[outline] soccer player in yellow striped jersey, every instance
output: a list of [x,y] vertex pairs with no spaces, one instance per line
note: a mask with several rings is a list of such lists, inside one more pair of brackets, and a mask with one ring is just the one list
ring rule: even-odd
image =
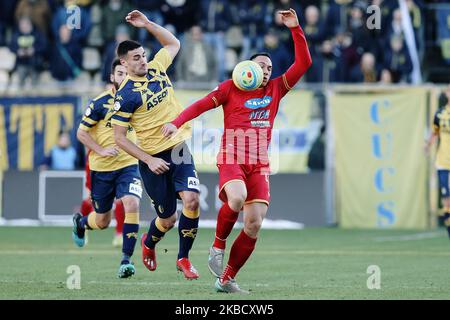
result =
[[433,129],[430,137],[426,144],[426,150],[428,151],[432,144],[439,138],[439,143],[435,163],[438,175],[441,198],[444,209],[444,220],[450,238],[450,85],[448,85],[445,92],[447,99],[447,104],[436,112],[434,116]]
[[[152,200],[157,216],[151,223],[149,230],[142,238],[142,262],[152,272],[157,268],[155,250],[155,246],[174,225],[177,219],[176,208],[177,197],[183,201],[183,209],[178,222],[179,249],[176,267],[188,279],[198,279],[198,273],[189,261],[189,253],[197,233],[199,217],[199,182],[191,154],[184,141],[192,136],[189,126],[181,127],[178,135],[170,139],[163,136],[161,129],[164,124],[176,118],[184,110],[176,98],[172,84],[167,74],[168,69],[179,50],[180,44],[177,38],[164,28],[150,21],[141,12],[134,10],[127,15],[126,21],[135,27],[144,28],[158,40],[163,48],[157,52],[153,59],[148,63],[143,47],[137,42],[128,40],[120,43],[116,52],[122,64],[127,67],[128,76],[121,85],[115,97],[115,113],[112,118],[116,143],[124,150],[139,160],[139,168],[146,191]],[[127,127],[131,125],[136,130],[139,146],[126,138]]]
[[[135,274],[135,268],[131,261],[137,239],[139,224],[139,204],[142,193],[141,183],[136,159],[116,146],[114,139],[114,133],[111,124],[111,117],[114,112],[114,96],[117,89],[127,74],[124,67],[117,58],[112,64],[111,79],[114,86],[93,99],[86,110],[78,129],[77,136],[80,142],[90,149],[89,160],[91,175],[91,196],[95,211],[84,217],[78,213],[74,215],[73,240],[80,247],[85,246],[85,229],[104,229],[109,226],[111,219],[111,210],[115,198],[120,199],[123,204],[125,212],[125,219],[123,229],[122,259],[120,265],[118,274],[119,278],[127,278]],[[126,129],[126,138],[136,144],[136,132],[129,125]]]

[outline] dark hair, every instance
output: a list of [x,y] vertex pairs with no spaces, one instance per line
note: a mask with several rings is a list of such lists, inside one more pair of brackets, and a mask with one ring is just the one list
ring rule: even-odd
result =
[[267,52],[259,52],[251,56],[249,60],[254,60],[256,57],[261,56],[265,56],[269,58],[271,60],[272,60],[271,55]]
[[120,65],[121,65],[120,61],[121,60],[117,58],[115,59],[114,60],[111,67],[111,74],[114,74],[115,70],[116,67]]
[[118,46],[117,51],[117,56],[120,58],[124,57],[129,51],[136,49],[142,46],[140,43],[132,40],[124,40],[126,41],[122,41]]

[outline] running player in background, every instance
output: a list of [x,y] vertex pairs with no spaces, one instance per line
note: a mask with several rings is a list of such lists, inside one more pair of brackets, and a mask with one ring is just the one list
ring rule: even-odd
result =
[[436,112],[434,116],[433,129],[431,134],[425,146],[427,153],[431,147],[439,138],[439,143],[436,156],[436,161],[435,163],[437,171],[442,202],[444,209],[444,221],[450,238],[450,85],[448,85],[445,92],[447,99],[447,104]]
[[[155,246],[174,225],[177,219],[176,205],[177,198],[183,201],[183,209],[178,222],[179,242],[179,249],[176,267],[188,279],[195,279],[200,276],[189,260],[189,254],[197,233],[199,217],[199,182],[191,154],[184,140],[191,138],[191,128],[186,125],[181,127],[177,136],[169,140],[162,135],[161,129],[164,124],[176,118],[183,109],[175,96],[172,84],[166,72],[181,47],[177,38],[164,28],[150,21],[140,12],[136,10],[127,14],[126,21],[135,27],[144,28],[156,38],[163,47],[148,64],[144,49],[138,42],[126,40],[118,45],[117,54],[123,65],[127,67],[128,76],[118,90],[115,100],[115,113],[112,118],[116,142],[118,146],[139,160],[139,168],[146,191],[152,200],[157,216],[151,223],[148,233],[142,236],[142,257],[144,265],[152,272],[157,268]],[[131,125],[136,131],[139,142],[139,146],[126,138],[127,127]]]
[[[295,48],[295,63],[281,76],[270,81],[272,64],[269,54],[263,53],[256,54],[250,58],[263,68],[264,78],[261,87],[253,91],[240,91],[230,79],[222,83],[212,92],[186,109],[173,121],[163,126],[163,134],[168,137],[173,136],[182,125],[206,111],[222,105],[224,116],[224,133],[222,137],[221,149],[217,157],[219,172],[220,199],[224,202],[218,214],[215,239],[210,251],[208,266],[211,272],[218,278],[215,284],[217,291],[232,293],[248,293],[248,291],[240,289],[235,280],[236,275],[253,252],[260,228],[267,211],[270,199],[268,149],[275,117],[278,110],[280,101],[296,84],[312,63],[306,40],[295,11],[291,9],[286,11],[280,11],[284,25],[291,30]],[[232,245],[227,266],[223,270],[223,260],[226,241],[242,209],[244,213],[244,228]]]
[[[117,59],[112,66],[111,77],[114,87],[104,92],[94,99],[86,110],[77,132],[77,137],[91,152],[89,156],[89,164],[91,172],[91,178],[92,190],[91,197],[93,201],[95,211],[84,217],[79,213],[74,215],[73,221],[74,225],[72,233],[74,242],[80,247],[85,245],[85,229],[106,229],[111,221],[111,210],[115,198],[120,199],[125,207],[125,219],[123,229],[122,259],[120,265],[118,275],[121,279],[131,277],[135,272],[135,268],[131,260],[136,242],[139,228],[139,203],[142,192],[142,188],[137,166],[137,161],[115,145],[114,140],[114,135],[111,124],[111,117],[114,111],[113,107],[115,93],[120,84],[126,76],[126,70]],[[130,125],[126,130],[126,138],[136,143],[136,133]]]
[[[124,208],[122,201],[119,199],[114,202],[114,212],[116,223],[115,234],[113,238],[112,245],[115,247],[122,247],[123,243],[123,227],[125,215]],[[86,216],[95,210],[94,209],[92,204],[91,193],[91,174],[89,166],[89,155],[91,151],[88,150],[86,158],[85,172],[86,178],[85,186],[87,195],[85,199],[82,202],[80,208],[80,212],[82,216]],[[85,235],[85,245],[88,241],[87,233]]]

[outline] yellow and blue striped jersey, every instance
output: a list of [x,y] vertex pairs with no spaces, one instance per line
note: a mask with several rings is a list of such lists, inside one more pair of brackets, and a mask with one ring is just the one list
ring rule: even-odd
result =
[[450,104],[445,107],[440,109],[435,113],[433,129],[436,134],[439,134],[439,145],[436,158],[436,167],[439,169],[443,169],[450,170]]
[[[112,89],[104,92],[92,100],[87,108],[79,126],[79,128],[89,132],[98,145],[104,148],[109,147],[116,146],[114,139],[114,132],[111,123],[111,117],[114,112],[114,93]],[[93,151],[89,155],[89,165],[91,170],[104,172],[118,170],[128,166],[137,164],[137,159],[136,159],[124,151],[119,148],[119,154],[114,157],[103,157]],[[136,133],[131,126],[128,126],[127,138],[136,143],[137,140]]]
[[112,123],[117,125],[124,126],[131,125],[136,131],[140,148],[144,150],[147,154],[153,155],[171,148],[185,140],[191,138],[191,127],[187,124],[182,126],[174,137],[168,139],[162,135],[161,129],[164,124],[172,121],[180,114],[183,109],[180,103],[176,98],[172,84],[166,73],[167,68],[171,65],[172,59],[168,51],[163,47],[148,64],[148,71],[146,75],[142,77],[131,77],[128,75],[122,83],[115,97],[115,112],[112,118]]

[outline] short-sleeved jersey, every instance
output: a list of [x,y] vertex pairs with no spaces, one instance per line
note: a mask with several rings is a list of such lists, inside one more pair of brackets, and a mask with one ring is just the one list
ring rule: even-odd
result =
[[434,122],[433,129],[435,133],[439,135],[439,145],[436,158],[436,167],[439,169],[443,169],[450,170],[450,104],[443,108],[439,109],[435,114],[434,118]]
[[275,118],[279,108],[280,101],[286,94],[291,89],[287,83],[285,75],[269,81],[267,85],[263,88],[259,88],[253,91],[241,91],[233,84],[232,80],[228,80],[222,83],[213,91],[208,96],[215,102],[216,106],[222,105],[224,114],[224,132],[222,139],[221,151],[228,153],[232,150],[237,155],[242,155],[245,153],[246,164],[249,159],[253,161],[258,159],[268,162],[267,150],[271,140],[272,130]]
[[[89,132],[98,145],[104,148],[113,146],[117,146],[114,140],[114,132],[111,123],[111,118],[114,112],[114,94],[112,90],[107,90],[91,101],[82,118],[79,128]],[[103,157],[93,151],[89,152],[89,166],[92,171],[114,171],[128,166],[137,164],[137,159],[136,159],[124,151],[119,148],[119,154],[114,157]],[[136,133],[132,127],[128,126],[127,138],[136,143]]]
[[148,71],[146,75],[142,77],[133,77],[127,76],[116,94],[115,101],[115,107],[116,111],[112,118],[112,123],[121,126],[127,126],[130,124],[136,131],[140,148],[144,150],[147,154],[153,155],[173,147],[185,140],[191,138],[191,130],[188,124],[183,125],[175,136],[170,139],[163,136],[161,130],[163,125],[175,119],[183,110],[182,106],[176,98],[172,84],[166,73],[166,71],[172,62],[172,58],[166,49],[162,48],[148,64]]

